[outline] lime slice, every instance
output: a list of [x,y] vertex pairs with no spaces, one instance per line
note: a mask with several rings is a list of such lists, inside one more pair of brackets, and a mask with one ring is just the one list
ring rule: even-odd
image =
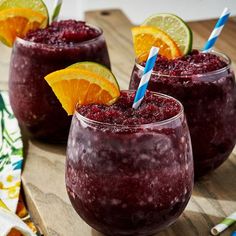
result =
[[107,79],[108,80],[112,83],[116,85],[118,88],[119,90],[119,85],[113,73],[106,67],[98,63],[86,61],[84,62],[79,62],[72,65],[66,68],[76,68],[86,70],[94,73],[97,74],[102,77]]
[[[0,0],[0,11],[3,10],[11,8],[27,8],[39,13],[40,13],[49,19],[49,16],[48,11],[46,6],[42,0]],[[47,22],[48,24],[48,19]]]
[[160,14],[156,14],[149,17],[144,21],[143,25],[154,26],[162,30],[168,34],[176,43],[183,55],[185,55],[192,51],[192,32],[188,25],[182,19],[175,15],[166,13],[162,13]]

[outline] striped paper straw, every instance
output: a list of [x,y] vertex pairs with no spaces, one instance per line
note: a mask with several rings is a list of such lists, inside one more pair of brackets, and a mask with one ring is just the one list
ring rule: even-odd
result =
[[203,52],[207,52],[211,50],[219,36],[224,26],[228,19],[230,14],[230,10],[227,8],[225,8],[222,13],[215,26],[210,36],[203,49]]
[[57,21],[58,19],[59,14],[61,9],[61,6],[63,1],[61,0],[55,0],[54,5],[54,6],[53,10],[54,8],[51,21]]
[[226,229],[231,225],[236,222],[236,212],[235,212],[229,216],[222,221],[222,222],[211,229],[212,236],[213,235],[217,235],[224,231]]
[[158,54],[159,48],[155,47],[152,47],[149,54],[144,70],[143,75],[140,81],[138,89],[137,89],[133,105],[132,107],[135,109],[137,109],[141,103],[145,95],[148,83],[150,79],[156,60]]

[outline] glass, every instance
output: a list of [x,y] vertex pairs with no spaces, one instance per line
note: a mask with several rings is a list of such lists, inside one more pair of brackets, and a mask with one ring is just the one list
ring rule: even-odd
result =
[[[173,223],[183,211],[190,197],[193,185],[193,166],[191,144],[188,128],[181,104],[181,111],[175,117],[159,122],[149,124],[128,126],[124,125],[115,125],[94,121],[84,117],[77,112],[73,116],[68,142],[66,166],[66,185],[68,194],[72,204],[79,215],[90,225],[97,230],[107,235],[136,235],[143,236],[150,235],[159,231]],[[170,97],[156,93],[156,96]]]
[[[214,51],[211,53],[214,53],[227,63],[227,66],[221,69],[203,74],[183,76],[171,76],[159,74],[155,71],[152,73],[148,88],[150,90],[167,94],[176,98],[183,104],[185,111],[189,127],[192,142],[194,162],[195,177],[199,177],[206,174],[210,171],[214,170],[224,162],[232,151],[236,142],[236,92],[235,75],[231,68],[231,60],[225,55]],[[133,90],[137,88],[144,69],[137,61],[133,69],[129,88]]]
[[49,142],[65,142],[68,136],[71,119],[66,113],[50,87],[44,79],[45,76],[50,73],[57,70],[62,69],[74,63],[82,61],[94,61],[102,64],[110,68],[110,62],[106,44],[102,30],[98,29],[101,33],[97,38],[67,46],[54,46],[26,41],[19,38],[16,40],[13,48],[10,66],[10,75],[9,84],[10,100],[13,111],[21,126],[26,129],[31,136]]

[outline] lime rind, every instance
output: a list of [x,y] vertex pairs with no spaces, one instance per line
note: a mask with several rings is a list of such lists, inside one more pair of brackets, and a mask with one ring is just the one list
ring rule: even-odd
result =
[[186,22],[179,17],[173,14],[165,13],[159,13],[161,14],[156,14],[152,15],[145,20],[143,24],[144,25],[154,26],[159,28],[165,32],[175,41],[183,55],[185,55],[192,51],[192,32],[190,28],[186,23]]
[[111,82],[111,83],[116,85],[119,90],[120,90],[120,88],[117,80],[113,73],[106,67],[105,66],[95,62],[85,61],[84,62],[80,62],[73,64],[66,68],[75,68],[87,70],[96,74],[99,74],[100,76],[105,78]]

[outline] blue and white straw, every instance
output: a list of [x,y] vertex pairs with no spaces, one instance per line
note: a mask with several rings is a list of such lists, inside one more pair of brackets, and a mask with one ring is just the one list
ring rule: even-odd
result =
[[203,49],[203,52],[209,52],[211,50],[219,36],[224,26],[228,19],[230,14],[230,10],[227,8],[225,8],[222,13],[215,26],[210,36]]
[[53,23],[53,21],[57,21],[58,19],[59,14],[61,9],[62,3],[64,1],[60,0],[55,0],[54,5],[53,12],[51,20]]
[[141,103],[145,95],[148,84],[149,81],[154,67],[159,50],[160,49],[156,47],[152,47],[149,54],[147,61],[146,60],[146,65],[144,69],[143,75],[140,81],[138,89],[137,89],[133,105],[132,107],[135,109],[137,109]]

